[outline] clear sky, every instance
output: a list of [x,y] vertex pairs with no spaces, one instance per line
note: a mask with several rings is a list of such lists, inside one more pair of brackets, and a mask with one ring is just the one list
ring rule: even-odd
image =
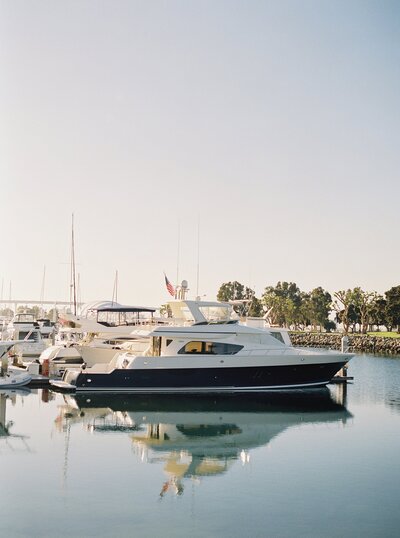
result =
[[194,294],[197,286],[197,233],[200,220],[200,266],[199,293],[213,300],[221,283],[235,279],[255,288],[258,295],[279,280],[295,281],[304,292],[320,285],[330,291],[357,286],[382,292],[400,283],[399,213],[400,187],[400,2],[384,1],[139,0],[0,0],[0,166],[2,239],[0,273],[7,299],[10,279],[14,298],[39,298],[44,265],[46,269],[46,297],[60,300],[68,297],[71,212],[75,212],[77,265],[84,300],[111,298],[115,269],[119,271],[119,300],[124,303],[157,305],[169,299],[163,282],[163,270],[175,284],[177,272],[178,230],[180,226],[180,278],[186,278]]

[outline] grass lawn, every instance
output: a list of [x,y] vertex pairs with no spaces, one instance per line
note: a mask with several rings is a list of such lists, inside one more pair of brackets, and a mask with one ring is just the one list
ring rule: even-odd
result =
[[396,332],[368,332],[368,335],[371,336],[381,337],[394,338],[400,338],[400,334]]

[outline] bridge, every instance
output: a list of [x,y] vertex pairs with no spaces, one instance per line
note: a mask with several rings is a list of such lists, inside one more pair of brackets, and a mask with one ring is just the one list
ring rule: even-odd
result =
[[[71,301],[62,301],[56,300],[52,301],[46,300],[23,300],[11,299],[5,300],[7,299],[0,299],[0,306],[13,305],[15,313],[19,305],[28,306],[38,306],[49,305],[55,308],[58,306],[72,306]],[[77,303],[77,307],[81,307],[83,303]]]

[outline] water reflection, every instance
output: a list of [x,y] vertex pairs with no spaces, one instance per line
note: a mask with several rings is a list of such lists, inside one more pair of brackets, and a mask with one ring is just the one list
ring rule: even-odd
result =
[[354,383],[350,385],[352,402],[356,402],[364,404],[383,404],[396,413],[400,413],[400,357],[393,356],[387,357],[383,356],[377,357],[366,355],[360,355],[353,358],[348,369],[355,379]]
[[343,404],[337,402],[343,395],[338,388],[334,398],[328,389],[307,391],[293,391],[285,393],[275,393],[263,396],[258,395],[211,397],[162,396],[96,395],[77,395],[64,397],[65,404],[59,407],[60,412],[56,420],[59,430],[69,433],[72,424],[81,423],[92,434],[126,432],[136,455],[145,463],[161,463],[168,479],[161,484],[160,498],[169,492],[179,495],[183,493],[187,478],[198,482],[201,478],[225,474],[236,460],[240,460],[245,466],[250,460],[250,450],[267,445],[272,439],[289,428],[305,424],[324,423],[336,423],[345,425],[351,415]]
[[14,452],[21,451],[31,451],[27,443],[28,436],[13,433],[14,422],[10,420],[7,420],[7,408],[8,402],[15,406],[17,395],[25,396],[30,394],[30,390],[26,388],[19,388],[17,389],[0,390],[0,454],[7,450]]

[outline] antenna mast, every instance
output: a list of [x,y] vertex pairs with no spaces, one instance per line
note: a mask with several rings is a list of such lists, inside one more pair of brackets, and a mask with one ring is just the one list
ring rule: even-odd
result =
[[112,303],[114,306],[114,302],[117,303],[118,301],[118,270],[116,270],[115,275],[113,291],[112,299]]
[[179,280],[179,273],[180,255],[180,220],[178,220],[178,234],[177,253],[177,267],[176,280],[176,284],[175,284],[177,287]]
[[41,292],[40,297],[41,311],[41,315],[44,315],[43,303],[44,299],[45,284],[46,270],[46,266],[44,266],[42,281]]

